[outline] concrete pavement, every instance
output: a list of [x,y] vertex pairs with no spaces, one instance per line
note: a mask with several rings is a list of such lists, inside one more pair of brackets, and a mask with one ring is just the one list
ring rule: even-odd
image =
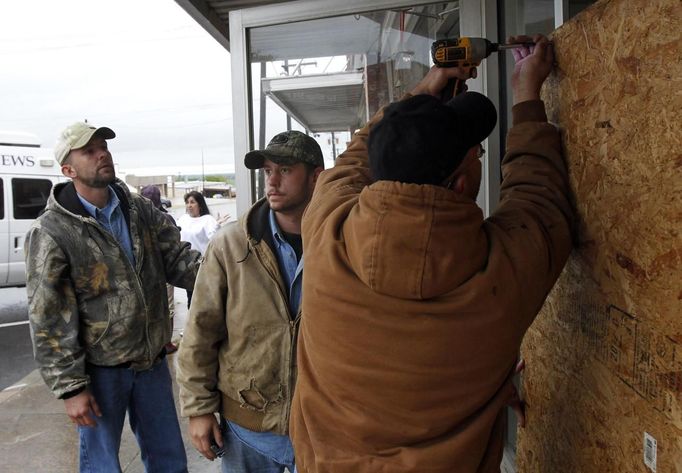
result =
[[[37,371],[33,371],[26,377],[0,392],[0,460],[0,473],[72,473],[78,471],[78,436],[77,431],[64,412],[63,401],[55,399],[46,386]],[[120,455],[121,467],[125,473],[143,473],[144,469],[135,437],[126,422],[123,433]],[[192,446],[187,435],[187,420],[181,418],[180,422],[188,458],[190,473],[220,473],[220,462],[210,462],[199,455]],[[175,317],[174,340],[180,340],[180,333],[186,322],[187,314],[185,290],[175,289]],[[174,374],[175,354],[168,357],[172,373]],[[174,382],[175,399],[177,404],[177,386]]]

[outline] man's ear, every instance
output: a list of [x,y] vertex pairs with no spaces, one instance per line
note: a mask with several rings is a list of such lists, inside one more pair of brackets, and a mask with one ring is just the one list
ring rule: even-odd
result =
[[452,190],[457,193],[460,194],[464,194],[466,190],[467,182],[466,176],[462,174],[458,175],[460,176],[457,176],[452,186]]
[[320,167],[316,167],[312,175],[313,177],[313,184],[315,184],[320,174],[324,169],[325,168]]
[[77,177],[77,173],[71,164],[67,163],[63,163],[61,167],[61,171],[63,175],[69,178],[73,179]]

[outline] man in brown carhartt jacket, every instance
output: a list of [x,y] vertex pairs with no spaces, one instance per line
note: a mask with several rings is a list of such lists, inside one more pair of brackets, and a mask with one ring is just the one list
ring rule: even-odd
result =
[[515,51],[513,127],[508,134],[500,202],[496,211],[486,220],[474,201],[481,175],[480,143],[494,128],[494,106],[480,94],[464,93],[446,105],[427,95],[438,96],[448,78],[462,77],[462,71],[433,69],[413,92],[413,96],[392,105],[358,132],[333,169],[322,173],[303,221],[306,266],[298,358],[299,376],[293,403],[290,428],[300,473],[498,472],[502,454],[504,409],[514,393],[512,380],[521,340],[562,269],[571,248],[572,213],[566,167],[561,157],[559,132],[547,122],[539,92],[554,59],[547,40],[539,36],[533,52],[525,48]]

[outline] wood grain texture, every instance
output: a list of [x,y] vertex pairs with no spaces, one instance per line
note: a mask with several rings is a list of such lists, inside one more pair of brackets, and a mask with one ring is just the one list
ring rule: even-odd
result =
[[682,472],[682,0],[603,0],[591,6],[557,30],[553,36],[558,66],[542,91],[551,121],[560,125],[580,222],[577,247],[521,348],[528,367],[524,375],[523,390],[528,404],[527,427],[519,432],[517,462],[520,472],[648,472],[644,462],[644,431],[657,439],[657,472]]

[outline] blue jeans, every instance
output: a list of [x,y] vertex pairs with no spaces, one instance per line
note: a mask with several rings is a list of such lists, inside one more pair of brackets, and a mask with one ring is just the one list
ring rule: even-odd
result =
[[148,370],[137,372],[128,368],[109,368],[87,365],[87,371],[91,379],[89,388],[100,408],[103,417],[95,418],[98,427],[79,427],[80,443],[80,473],[108,473],[121,471],[118,455],[125,416],[128,411],[130,426],[137,439],[146,473],[187,473],[187,461],[173,398],[170,373],[165,358]]
[[[290,443],[285,451],[273,451],[269,452],[271,445],[264,445],[262,449],[257,449],[258,445],[251,446],[246,444],[229,425],[224,419],[221,424],[225,453],[222,459],[222,473],[283,473],[286,466],[290,473],[295,473],[293,450]],[[273,458],[273,454],[277,456],[277,459]]]

